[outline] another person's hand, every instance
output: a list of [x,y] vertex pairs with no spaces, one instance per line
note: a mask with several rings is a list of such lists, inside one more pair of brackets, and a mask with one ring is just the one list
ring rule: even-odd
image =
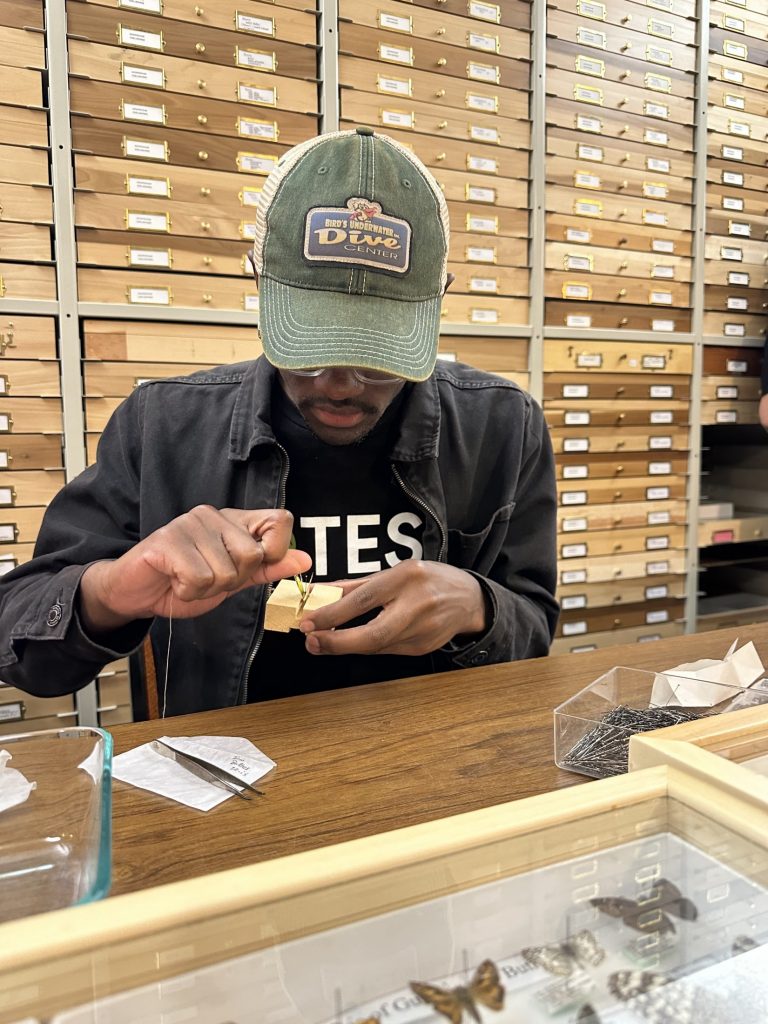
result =
[[768,431],[768,392],[761,397],[759,404],[759,420],[764,429]]
[[94,633],[113,630],[134,620],[156,616],[192,618],[212,610],[232,594],[251,586],[263,584],[308,571],[312,561],[307,553],[289,548],[293,523],[292,514],[284,510],[265,510],[217,509],[202,504],[143,539],[119,559],[96,562],[85,571],[80,582],[80,612],[85,628]]
[[[299,628],[307,635],[306,648],[312,654],[377,654],[422,655],[437,650],[454,637],[480,635],[487,630],[485,600],[479,581],[469,573],[444,563],[407,559],[395,566],[359,580],[339,581],[345,593],[339,601],[306,614]],[[366,624],[343,629],[336,628],[375,609],[380,612]]]

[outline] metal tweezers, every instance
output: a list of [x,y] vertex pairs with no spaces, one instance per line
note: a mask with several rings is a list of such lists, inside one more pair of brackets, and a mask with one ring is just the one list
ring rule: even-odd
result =
[[159,754],[176,762],[195,776],[215,786],[225,789],[239,797],[251,801],[251,797],[241,791],[241,787],[259,796],[263,796],[264,792],[254,787],[237,776],[199,757],[179,751],[157,739],[151,742],[151,747]]

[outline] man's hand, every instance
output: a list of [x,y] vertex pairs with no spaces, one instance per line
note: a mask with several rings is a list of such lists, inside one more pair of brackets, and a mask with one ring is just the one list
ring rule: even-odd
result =
[[768,431],[768,392],[760,398],[758,413],[760,422],[764,429]]
[[85,627],[91,634],[114,630],[134,620],[156,616],[192,618],[212,610],[232,594],[251,586],[263,584],[308,571],[312,561],[306,552],[289,549],[293,518],[286,510],[263,510],[217,509],[202,504],[146,537],[118,559],[94,563],[83,574],[80,586],[80,612]]
[[[301,622],[300,629],[307,635],[306,648],[312,654],[381,654],[422,655],[436,650],[456,636],[481,635],[487,628],[484,596],[481,586],[473,576],[455,567],[432,561],[405,560],[393,568],[381,571],[363,579],[338,582],[345,594],[339,601],[308,613]],[[377,616],[364,625],[343,629],[335,628],[374,609],[381,609]]]

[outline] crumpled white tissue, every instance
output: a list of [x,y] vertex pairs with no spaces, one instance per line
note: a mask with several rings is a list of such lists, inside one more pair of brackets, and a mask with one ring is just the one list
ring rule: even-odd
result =
[[37,786],[37,782],[29,782],[21,772],[13,768],[7,767],[8,762],[12,759],[12,755],[6,750],[0,750],[0,812],[7,810],[26,801],[31,793]]

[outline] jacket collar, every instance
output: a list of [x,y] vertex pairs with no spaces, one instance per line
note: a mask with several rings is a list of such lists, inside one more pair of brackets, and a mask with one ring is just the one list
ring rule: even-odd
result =
[[[277,443],[271,425],[271,398],[277,372],[263,355],[247,365],[240,384],[231,420],[229,458],[233,460],[247,460],[254,449],[262,445],[273,445]],[[424,382],[412,385],[406,400],[399,434],[391,454],[393,461],[414,462],[437,457],[440,431],[440,405],[436,381],[433,375]]]

